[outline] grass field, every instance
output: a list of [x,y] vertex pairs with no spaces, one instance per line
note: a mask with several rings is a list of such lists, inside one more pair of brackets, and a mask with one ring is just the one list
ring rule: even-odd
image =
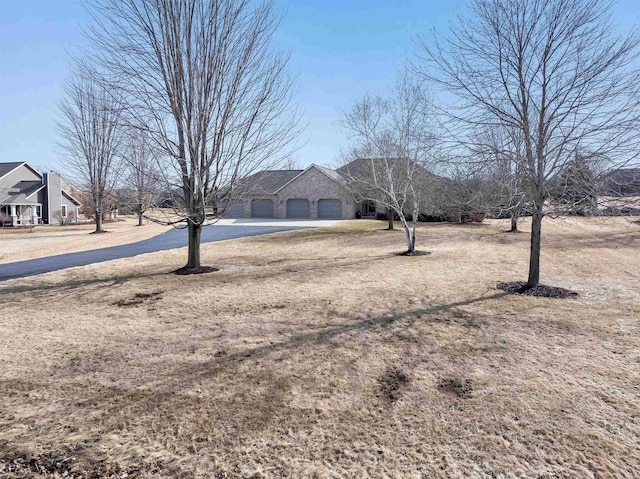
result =
[[549,299],[508,295],[495,288],[497,282],[526,279],[528,234],[505,234],[506,223],[495,221],[480,225],[420,225],[417,247],[433,252],[429,256],[397,257],[404,245],[403,232],[385,232],[383,223],[352,220],[331,228],[277,234],[203,245],[203,263],[222,268],[214,274],[182,277],[166,274],[184,263],[186,250],[175,250],[0,283],[0,476],[30,476],[39,470],[61,477],[379,478],[634,478],[640,469],[640,224],[625,219],[573,219],[544,220],[542,282],[578,291],[577,299]]

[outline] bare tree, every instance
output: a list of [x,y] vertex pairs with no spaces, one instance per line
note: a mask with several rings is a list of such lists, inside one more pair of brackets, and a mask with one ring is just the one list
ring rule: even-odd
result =
[[[528,287],[539,285],[540,275],[541,228],[549,182],[579,150],[586,149],[614,164],[633,160],[638,152],[640,77],[636,63],[639,40],[636,30],[627,36],[619,36],[611,20],[611,2],[599,0],[471,0],[469,18],[461,18],[448,39],[436,38],[434,45],[421,40],[422,62],[416,65],[422,75],[442,85],[460,101],[449,109],[450,119],[455,121],[459,129],[451,128],[453,139],[473,142],[472,130],[489,127],[517,130],[522,136],[525,154],[517,159],[531,186],[532,220]],[[513,153],[507,143],[504,147],[508,154]]]
[[365,96],[362,100],[356,102],[344,115],[343,123],[349,132],[353,145],[346,158],[347,164],[339,170],[347,177],[349,186],[359,200],[372,201],[385,208],[390,216],[397,215],[404,229],[407,243],[407,254],[415,251],[416,226],[425,191],[436,177],[424,168],[433,162],[433,150],[434,136],[428,130],[431,111],[430,100],[422,82],[416,81],[405,74],[398,80],[389,98]]
[[158,169],[158,160],[145,131],[137,128],[131,128],[127,137],[123,149],[122,155],[125,165],[125,172],[126,190],[133,194],[127,194],[125,200],[127,204],[138,216],[138,226],[142,226],[145,212],[150,208],[156,205],[159,194],[160,176]]
[[233,199],[237,181],[269,163],[278,163],[297,134],[297,116],[291,108],[292,81],[287,72],[288,55],[274,51],[272,38],[279,24],[272,1],[256,4],[247,0],[93,0],[95,15],[90,35],[94,42],[97,59],[120,85],[136,124],[141,125],[156,148],[167,161],[160,167],[175,210],[170,223],[186,223],[189,237],[188,259],[184,272],[200,271],[200,239],[202,226],[221,216]]
[[105,201],[117,180],[119,165],[118,151],[121,138],[120,130],[122,113],[122,105],[105,86],[102,82],[96,81],[96,73],[78,66],[64,87],[65,97],[60,106],[61,114],[57,127],[60,138],[60,146],[71,175],[79,186],[89,191],[95,210],[95,233],[103,233],[102,216]]
[[476,167],[486,169],[488,173],[488,207],[493,215],[499,218],[510,218],[510,233],[518,232],[518,219],[525,215],[530,205],[529,196],[530,188],[527,184],[528,177],[524,174],[523,167],[525,152],[521,132],[516,129],[498,128],[494,127],[480,132],[485,137],[479,143],[481,149],[474,152],[480,160]]

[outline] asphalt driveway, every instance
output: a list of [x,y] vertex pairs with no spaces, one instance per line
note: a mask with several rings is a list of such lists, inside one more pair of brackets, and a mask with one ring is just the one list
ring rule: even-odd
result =
[[[187,246],[187,229],[174,229],[152,238],[135,243],[99,249],[53,256],[0,265],[0,281],[15,278],[21,278],[64,269],[119,259],[131,257],[143,254],[185,247]],[[329,222],[265,222],[259,222],[225,221],[220,223],[204,227],[201,236],[201,243],[207,243],[278,232],[297,230],[313,227],[326,226]]]

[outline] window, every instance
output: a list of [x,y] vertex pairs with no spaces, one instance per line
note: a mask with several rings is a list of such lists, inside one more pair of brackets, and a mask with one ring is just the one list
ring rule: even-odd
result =
[[41,218],[41,205],[36,205],[35,208],[35,216],[38,216],[36,217]]
[[65,218],[67,217],[67,205],[62,205],[62,211],[61,209],[62,215],[62,217]]
[[368,201],[365,206],[365,213],[369,215],[374,215],[376,212],[376,206],[375,202],[371,201]]

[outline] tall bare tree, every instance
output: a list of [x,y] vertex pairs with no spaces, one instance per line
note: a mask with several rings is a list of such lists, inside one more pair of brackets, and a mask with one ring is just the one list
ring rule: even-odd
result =
[[415,252],[416,225],[422,204],[430,185],[437,178],[425,168],[434,163],[434,136],[430,129],[431,103],[423,82],[404,74],[400,77],[388,98],[366,96],[354,104],[344,115],[343,124],[348,131],[353,144],[345,159],[347,164],[339,170],[348,180],[348,184],[358,199],[372,201],[387,209],[389,215],[397,215],[405,231],[408,253]]
[[272,40],[279,23],[272,0],[258,3],[247,0],[91,0],[95,13],[91,35],[99,62],[123,88],[123,95],[137,124],[143,127],[156,148],[167,161],[161,168],[179,218],[171,222],[187,224],[189,243],[185,272],[197,272],[200,268],[200,239],[202,226],[223,213],[233,198],[237,181],[269,163],[279,161],[297,134],[297,116],[291,107],[293,82],[287,72],[288,55],[275,51]]
[[158,159],[145,131],[137,128],[130,128],[122,149],[122,156],[124,163],[125,190],[130,193],[126,194],[124,200],[127,204],[138,216],[138,226],[142,226],[145,212],[150,208],[156,205],[159,193],[160,180],[161,176],[158,169]]
[[[531,186],[532,220],[528,287],[537,286],[540,280],[541,229],[549,181],[564,168],[579,150],[585,149],[613,164],[633,160],[638,152],[640,77],[637,64],[639,37],[636,30],[627,35],[619,35],[611,20],[611,3],[603,0],[471,0],[469,17],[463,17],[447,38],[436,37],[434,42],[420,40],[421,53],[417,68],[425,77],[438,82],[459,100],[448,110],[460,129],[451,129],[454,138],[473,142],[471,131],[478,128],[493,127],[513,129],[521,133],[525,152],[518,161]],[[509,152],[508,144],[503,147]]]
[[123,110],[122,104],[102,82],[97,81],[97,74],[78,65],[64,87],[65,97],[60,105],[61,117],[57,125],[57,129],[60,137],[59,143],[72,178],[74,178],[77,186],[90,192],[92,202],[95,208],[95,234],[104,232],[102,221],[105,202],[116,183],[120,165],[118,153],[121,140],[121,121]]

